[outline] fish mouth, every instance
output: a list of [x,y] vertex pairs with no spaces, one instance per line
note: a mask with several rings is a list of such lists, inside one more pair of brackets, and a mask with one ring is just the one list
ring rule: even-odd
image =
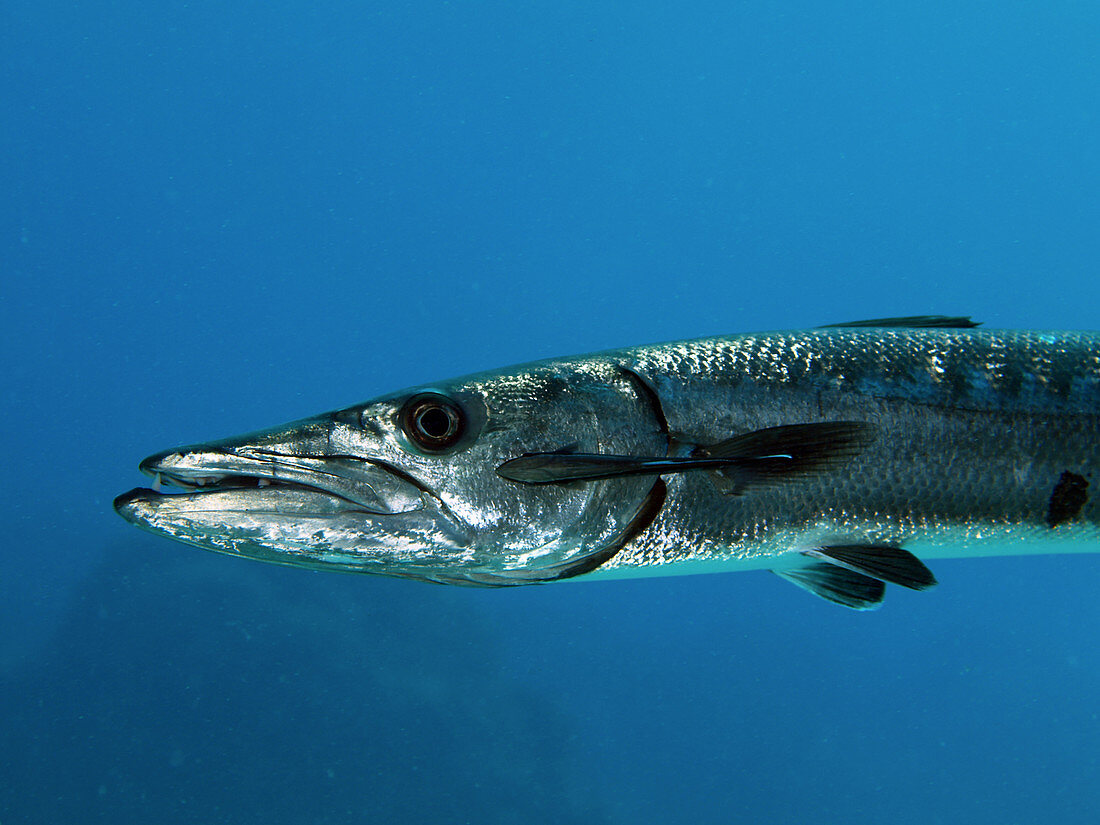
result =
[[401,470],[384,462],[352,455],[302,455],[262,448],[241,447],[232,449],[185,448],[157,453],[141,462],[139,469],[154,480],[151,488],[137,488],[117,498],[114,506],[124,517],[133,512],[132,503],[197,501],[204,497],[217,497],[226,501],[235,496],[241,499],[241,504],[254,506],[274,496],[324,502],[324,512],[335,510],[380,515],[395,515],[423,506],[423,497],[432,493]]
[[116,497],[113,507],[125,520],[140,528],[212,551],[283,564],[367,572],[388,572],[396,565],[429,563],[438,556],[459,552],[471,541],[467,529],[432,491],[399,468],[373,458],[339,454],[302,455],[284,448],[210,445],[161,452],[142,461],[140,469],[155,480],[152,487],[140,487]]

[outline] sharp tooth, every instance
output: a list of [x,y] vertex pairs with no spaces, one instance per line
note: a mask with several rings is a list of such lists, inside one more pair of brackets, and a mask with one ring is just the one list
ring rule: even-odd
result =
[[157,472],[154,476],[154,478],[151,486],[153,491],[158,492],[158,493],[162,491],[162,478],[161,473]]
[[257,480],[257,487],[264,487],[272,485],[272,479],[267,479],[261,478]]

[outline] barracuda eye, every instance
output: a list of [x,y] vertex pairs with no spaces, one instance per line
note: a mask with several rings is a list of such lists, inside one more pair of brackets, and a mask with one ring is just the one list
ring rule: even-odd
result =
[[441,453],[453,447],[461,438],[466,428],[466,418],[464,412],[455,401],[443,395],[435,393],[421,393],[408,399],[399,412],[398,421],[403,432],[415,446],[428,453]]

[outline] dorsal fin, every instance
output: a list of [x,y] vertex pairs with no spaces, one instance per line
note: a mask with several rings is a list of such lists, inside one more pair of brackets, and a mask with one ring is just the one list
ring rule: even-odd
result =
[[973,328],[978,326],[982,323],[974,321],[968,316],[920,315],[859,320],[837,323],[824,324],[819,328],[862,327],[926,328]]

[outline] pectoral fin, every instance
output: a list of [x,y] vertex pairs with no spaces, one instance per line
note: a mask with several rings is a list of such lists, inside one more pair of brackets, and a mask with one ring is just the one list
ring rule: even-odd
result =
[[804,556],[821,560],[799,567],[774,571],[779,576],[831,602],[855,609],[864,610],[876,608],[883,600],[886,582],[917,590],[927,589],[937,583],[931,571],[911,553],[892,545],[852,544],[827,546],[801,551]]
[[914,590],[923,590],[936,585],[937,581],[932,573],[916,556],[901,548],[888,545],[864,544],[826,546],[803,551],[804,555],[822,560],[857,573]]
[[795,569],[774,571],[777,575],[810,592],[828,601],[857,610],[868,610],[877,608],[883,600],[885,589],[884,582],[829,563],[819,562]]

